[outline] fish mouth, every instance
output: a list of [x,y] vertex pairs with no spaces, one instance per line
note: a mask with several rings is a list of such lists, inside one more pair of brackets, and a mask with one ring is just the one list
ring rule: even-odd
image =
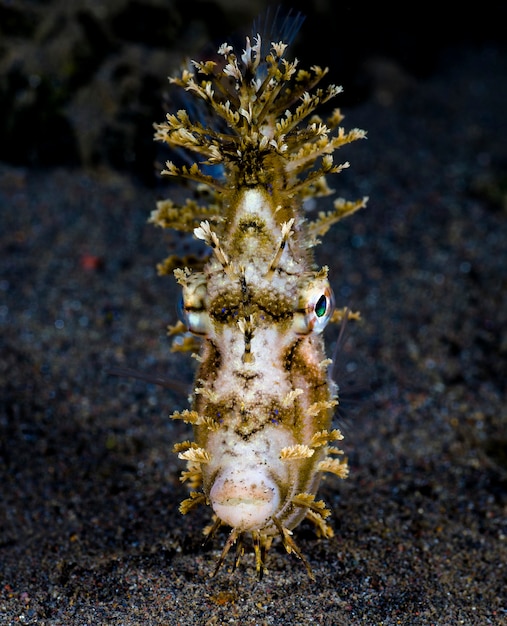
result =
[[277,513],[280,507],[280,495],[278,487],[271,477],[265,474],[261,475],[258,469],[254,469],[250,472],[237,472],[231,471],[218,475],[211,489],[209,497],[214,512],[225,524],[242,531],[247,531],[260,529],[266,526],[271,518]]

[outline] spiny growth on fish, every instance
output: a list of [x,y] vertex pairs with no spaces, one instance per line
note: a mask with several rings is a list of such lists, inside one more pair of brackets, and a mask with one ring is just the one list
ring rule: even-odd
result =
[[[235,565],[243,554],[245,536],[251,535],[259,577],[265,570],[265,558],[274,538],[279,537],[287,551],[302,559],[311,578],[311,568],[292,537],[292,530],[305,518],[314,523],[318,534],[330,538],[333,533],[326,520],[331,512],[315,497],[323,471],[345,478],[348,464],[334,443],[342,439],[340,431],[331,427],[337,399],[336,387],[327,372],[332,360],[326,358],[321,333],[329,320],[340,321],[349,311],[334,311],[334,298],[327,278],[328,267],[316,268],[312,250],[333,223],[366,205],[366,197],[355,201],[336,200],[332,211],[320,213],[314,221],[308,220],[301,207],[304,199],[331,194],[324,177],[347,168],[349,163],[334,164],[333,151],[366,135],[361,129],[346,131],[340,126],[343,117],[337,108],[325,122],[314,111],[341,92],[340,86],[317,87],[327,71],[316,65],[305,71],[285,58],[287,44],[273,41],[266,51],[258,33],[238,57],[231,45],[222,44],[214,61],[192,62],[193,70],[186,69],[170,81],[203,103],[214,121],[208,125],[183,110],[168,114],[164,122],[156,125],[156,139],[172,147],[195,152],[200,163],[178,166],[168,160],[163,174],[195,182],[197,189],[207,189],[207,204],[190,199],[180,207],[170,200],[160,201],[150,220],[161,227],[192,233],[210,247],[210,257],[200,270],[179,267],[173,272],[182,288],[181,321],[171,332],[188,331],[202,340],[190,409],[171,415],[192,425],[195,441],[178,444],[174,449],[188,464],[181,478],[191,486],[190,497],[179,506],[184,514],[200,504],[211,505],[215,520],[204,532],[211,537],[222,524],[232,529],[217,565],[216,574],[232,545],[237,544]],[[172,256],[159,266],[160,273],[169,273],[177,264]],[[221,176],[213,176],[205,171],[209,165],[220,166]],[[192,350],[195,342],[187,340],[182,347]]]

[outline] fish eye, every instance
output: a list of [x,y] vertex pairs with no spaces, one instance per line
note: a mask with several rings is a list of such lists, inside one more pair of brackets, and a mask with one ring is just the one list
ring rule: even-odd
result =
[[324,290],[320,289],[312,290],[308,295],[305,318],[306,324],[309,330],[315,333],[319,333],[323,331],[330,319],[334,310],[335,305],[333,293],[328,285]]
[[299,305],[294,315],[293,328],[299,334],[305,335],[311,333],[320,333],[324,330],[332,315],[335,306],[334,295],[327,281],[317,281],[313,280],[306,283],[300,293],[299,300]]
[[205,309],[193,309],[186,307],[183,295],[179,300],[177,307],[177,312],[178,318],[187,328],[190,332],[197,335],[204,336],[208,334],[210,327],[210,321],[208,313]]

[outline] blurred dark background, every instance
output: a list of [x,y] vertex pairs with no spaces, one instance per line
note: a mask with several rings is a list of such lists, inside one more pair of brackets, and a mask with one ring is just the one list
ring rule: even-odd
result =
[[[155,180],[156,147],[152,140],[152,122],[163,119],[167,78],[186,55],[193,56],[211,43],[222,43],[231,33],[248,34],[252,20],[269,6],[273,9],[279,5],[264,1],[109,0],[76,0],[70,1],[0,0],[0,160],[11,164],[35,167],[61,166],[108,167],[130,172],[147,184]],[[456,46],[483,46],[489,43],[506,44],[507,3],[491,2],[450,9],[437,2],[399,4],[341,3],[334,0],[294,1],[282,6],[306,14],[304,37],[297,38],[293,52],[303,61],[332,66],[331,81],[344,85],[345,91],[338,104],[350,107],[371,96],[374,90],[387,106],[392,93],[406,81],[428,77],[446,52]]]

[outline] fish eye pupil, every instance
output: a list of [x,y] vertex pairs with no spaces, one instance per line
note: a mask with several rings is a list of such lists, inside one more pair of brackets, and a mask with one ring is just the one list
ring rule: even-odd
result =
[[315,313],[318,317],[322,317],[325,313],[327,309],[327,299],[325,295],[321,295],[317,302],[315,306]]
[[181,296],[178,302],[177,307],[177,312],[178,318],[183,324],[188,325],[188,319],[187,315],[185,311],[184,302],[183,296]]

